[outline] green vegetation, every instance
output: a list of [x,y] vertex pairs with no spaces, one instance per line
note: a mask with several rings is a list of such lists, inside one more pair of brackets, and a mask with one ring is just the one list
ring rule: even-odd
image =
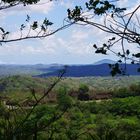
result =
[[78,95],[78,99],[81,100],[89,100],[89,94],[87,92],[89,91],[89,87],[87,85],[83,84],[81,84],[80,86],[79,84]]
[[[139,77],[120,77],[116,79],[111,77],[101,78],[95,78],[97,77],[89,78],[72,78],[64,79],[44,98],[36,108],[32,110],[32,108],[36,102],[43,94],[43,90],[49,86],[55,78],[43,79],[38,78],[34,78],[27,76],[14,76],[10,77],[2,78],[0,80],[1,91],[0,118],[0,139],[3,140],[15,139],[24,140],[24,139],[29,140],[73,140],[140,140],[140,94]],[[103,81],[107,83],[102,90],[96,90],[96,86],[99,82],[101,86]],[[130,79],[124,84],[120,83],[118,79],[125,80]],[[111,83],[120,85],[114,89]],[[31,115],[27,118],[27,114],[32,111]],[[110,89],[108,86],[108,92],[107,89],[108,83],[110,83]],[[97,80],[95,84],[95,79]],[[90,81],[90,84],[87,83]]]
[[[122,98],[130,96],[139,96],[140,94],[140,87],[139,89],[140,81],[140,77],[138,76],[131,76],[129,77],[96,77],[76,78],[65,78],[59,82],[45,100],[48,101],[52,102],[56,102],[56,96],[57,90],[61,87],[65,87],[69,95],[77,99],[79,95],[79,99],[83,100],[104,99],[114,97]],[[37,97],[39,97],[43,94],[44,90],[48,88],[49,86],[56,78],[39,78],[28,76],[21,76],[15,75],[17,76],[9,76],[1,78],[0,79],[0,96],[5,97],[5,96],[13,100],[20,101],[26,99],[32,100],[32,91],[34,88]]]
[[[112,139],[118,140],[122,139],[123,140],[131,140],[133,139],[138,140],[140,137],[139,133],[140,131],[140,97],[130,97],[122,99],[114,99],[111,101],[104,101],[99,103],[93,102],[86,103],[77,101],[73,101],[67,96],[59,96],[60,104],[54,106],[42,105],[38,106],[30,117],[22,127],[13,135],[12,131],[16,128],[18,124],[26,115],[20,113],[16,115],[16,121],[14,121],[14,111],[12,111],[7,114],[6,108],[1,107],[0,132],[1,139],[4,140],[10,138],[14,136],[21,139],[25,139],[29,140],[33,139],[37,133],[37,138],[41,140],[46,139],[50,139],[52,140],[57,139],[59,140],[60,138],[66,140],[72,139],[83,140],[93,140],[91,139],[100,140],[114,140]],[[6,122],[9,118],[10,123]],[[12,124],[12,126],[9,125]]]

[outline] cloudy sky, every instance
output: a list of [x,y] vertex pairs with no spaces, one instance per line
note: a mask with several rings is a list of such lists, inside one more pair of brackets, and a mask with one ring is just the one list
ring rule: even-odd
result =
[[[116,57],[111,54],[105,55],[107,56],[99,55],[95,54],[92,45],[95,43],[99,43],[106,40],[109,35],[98,30],[98,29],[88,26],[83,27],[79,25],[75,25],[71,27],[61,31],[49,37],[42,39],[34,39],[24,41],[8,43],[4,44],[0,47],[0,64],[36,64],[40,63],[45,64],[57,63],[62,64],[91,64],[99,60],[104,59],[115,59]],[[76,5],[83,5],[79,0],[61,0],[58,2],[46,2],[49,0],[41,0],[41,2],[35,5],[31,6],[25,6],[27,7],[20,6],[6,10],[0,11],[0,16],[1,24],[0,26],[3,27],[9,31],[14,32],[12,35],[13,37],[17,37],[18,33],[17,31],[21,24],[25,22],[27,14],[31,16],[31,21],[42,21],[46,17],[55,24],[52,27],[52,30],[62,26],[64,18],[67,16],[67,12],[66,12],[68,8],[72,8]],[[129,9],[133,8],[140,3],[140,0],[119,0],[118,5],[127,7]],[[83,1],[86,2],[86,0]]]

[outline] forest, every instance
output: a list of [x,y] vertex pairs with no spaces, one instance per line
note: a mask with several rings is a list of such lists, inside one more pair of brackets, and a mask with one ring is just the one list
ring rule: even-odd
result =
[[[54,78],[45,79],[39,78],[33,78],[30,76],[8,76],[0,79],[1,91],[1,101],[0,134],[0,139],[4,140],[13,139],[15,138],[21,140],[25,139],[29,140],[33,139],[33,140],[37,139],[42,140],[50,139],[67,140],[72,139],[83,140],[87,139],[88,140],[130,140],[138,140],[140,137],[139,133],[140,129],[140,113],[140,76],[120,77],[116,78],[110,77],[70,78],[66,78],[59,82],[55,88],[50,92],[41,100],[40,99],[45,93],[45,88],[49,88],[49,84],[56,79]],[[38,105],[36,107],[36,102],[40,100]],[[98,88],[102,85],[102,89]],[[126,84],[126,78],[128,82]],[[31,113],[28,117],[28,115],[31,111]]]

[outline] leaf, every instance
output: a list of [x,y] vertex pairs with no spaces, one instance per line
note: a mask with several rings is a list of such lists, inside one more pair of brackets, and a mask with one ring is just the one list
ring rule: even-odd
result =
[[94,43],[93,47],[97,49],[96,43],[95,45]]
[[126,54],[129,55],[130,53],[130,51],[128,50],[126,50]]
[[140,58],[140,53],[138,53],[134,55],[136,58]]
[[36,21],[35,20],[32,26],[33,31],[34,30],[38,28],[38,22]]
[[126,56],[123,54],[120,56],[124,58]]
[[96,5],[100,3],[99,2],[101,1],[97,0],[93,2],[95,3],[91,4],[95,7],[98,6]]
[[134,64],[134,61],[132,61],[131,64]]
[[21,31],[26,27],[23,23],[20,28]]
[[42,25],[41,26],[41,30],[45,32],[46,32],[46,28]]
[[118,60],[119,63],[122,63],[122,60]]
[[30,20],[30,16],[28,15],[27,14],[26,22],[29,22]]
[[118,52],[118,56],[122,55],[120,54],[122,53]]
[[113,41],[117,38],[113,37],[111,39],[110,38],[108,42],[109,42]]
[[112,40],[115,40],[117,38],[113,37]]
[[11,32],[6,32],[5,35],[7,35]]
[[46,27],[49,26],[50,26],[54,23],[50,22],[46,17],[43,22],[43,23]]
[[106,45],[104,42],[103,47],[107,47],[107,43]]
[[1,26],[0,29],[4,34],[5,32],[5,31]]

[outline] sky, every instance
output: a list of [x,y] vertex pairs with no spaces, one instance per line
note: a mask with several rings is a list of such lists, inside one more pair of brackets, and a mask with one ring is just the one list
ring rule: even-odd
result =
[[[4,44],[0,47],[0,64],[50,64],[54,63],[63,64],[91,64],[99,60],[104,59],[110,59],[115,60],[117,57],[110,53],[106,56],[93,53],[96,52],[92,46],[96,43],[100,43],[105,41],[112,35],[110,35],[90,26],[86,26],[74,25],[55,34],[51,36],[47,37],[43,39],[32,39],[24,41],[8,43]],[[64,20],[67,16],[67,9],[72,8],[76,5],[82,5],[88,0],[79,1],[81,0],[60,0],[57,2],[48,2],[48,0],[41,0],[38,4],[30,6],[19,6],[5,10],[0,11],[0,19],[1,21],[0,26],[6,29],[11,32],[14,32],[11,37],[16,37],[19,35],[17,31],[22,23],[25,23],[26,18],[27,14],[31,17],[31,21],[42,21],[46,17],[53,23],[52,30],[62,26]],[[140,0],[121,0],[117,4],[120,6],[124,6],[128,8],[130,11],[140,3]],[[99,21],[103,19],[94,19]],[[117,50],[120,48],[114,48]]]

